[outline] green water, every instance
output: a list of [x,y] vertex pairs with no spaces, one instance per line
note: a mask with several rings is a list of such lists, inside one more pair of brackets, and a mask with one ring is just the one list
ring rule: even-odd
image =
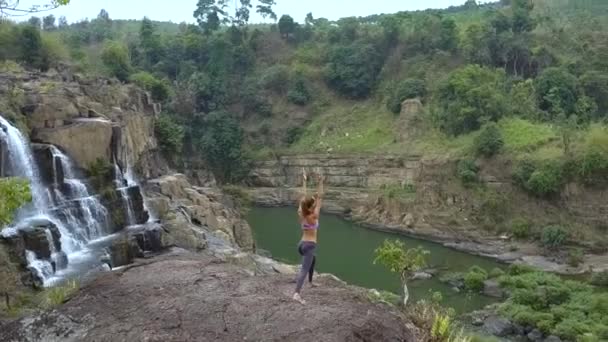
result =
[[[351,284],[399,293],[400,286],[398,277],[378,265],[373,265],[373,251],[386,239],[399,239],[409,247],[421,246],[431,252],[428,261],[430,266],[445,271],[467,271],[472,265],[477,265],[489,271],[502,265],[490,259],[474,256],[447,248],[437,244],[393,234],[370,230],[332,215],[322,215],[320,222],[319,240],[317,250],[317,269],[321,272],[334,274]],[[276,260],[292,264],[300,264],[300,257],[296,249],[301,235],[295,208],[253,208],[248,215],[248,221],[253,229],[257,247],[269,251]],[[490,298],[476,294],[454,292],[449,285],[441,283],[438,276],[428,280],[419,280],[408,282],[411,301],[430,297],[431,292],[440,291],[443,295],[443,304],[452,307],[459,313],[473,311],[493,302]]]

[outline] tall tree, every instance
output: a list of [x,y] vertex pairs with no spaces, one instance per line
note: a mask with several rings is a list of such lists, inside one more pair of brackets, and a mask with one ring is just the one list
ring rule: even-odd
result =
[[260,4],[259,3],[256,7],[256,12],[259,13],[265,20],[268,16],[269,17],[274,21],[276,22],[277,18],[277,14],[273,11],[272,6],[276,5],[276,2],[273,0],[259,0]]
[[158,63],[162,55],[162,48],[159,35],[155,32],[156,30],[154,23],[146,17],[144,17],[140,29],[140,46],[145,60],[145,64],[148,68]]
[[28,24],[37,29],[40,29],[42,25],[42,22],[40,18],[35,16],[33,16],[28,20]]
[[50,15],[43,17],[43,30],[47,31],[51,31],[56,29],[55,23],[56,19],[54,15],[50,14],[52,15]]
[[69,25],[66,17],[65,16],[61,16],[59,19],[58,23],[58,27],[61,29],[67,28]]
[[513,0],[511,5],[513,14],[513,29],[514,33],[518,33],[527,32],[533,30],[536,24],[534,20],[531,15],[531,13],[534,8],[534,4],[532,0]]
[[241,6],[236,9],[235,16],[233,23],[239,26],[244,26],[248,23],[250,16],[250,10],[252,6],[251,1],[252,0],[240,0],[240,2]]
[[311,26],[314,25],[314,18],[312,12],[310,12],[306,15],[305,19],[305,23],[307,26]]
[[289,35],[294,33],[296,25],[293,18],[291,16],[287,15],[283,15],[280,19],[278,24],[281,35],[286,38],[290,36]]
[[207,34],[217,30],[222,23],[227,23],[229,19],[226,10],[227,4],[227,0],[198,0],[197,7],[193,14],[199,25],[205,32]]

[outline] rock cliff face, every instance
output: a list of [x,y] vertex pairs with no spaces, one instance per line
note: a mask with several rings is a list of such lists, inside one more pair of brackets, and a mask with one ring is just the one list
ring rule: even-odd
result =
[[[507,253],[510,246],[497,237],[503,228],[508,233],[510,220],[514,218],[524,218],[529,220],[533,227],[541,227],[551,224],[560,224],[583,228],[577,231],[577,240],[590,247],[597,247],[599,252],[605,251],[605,247],[593,245],[594,234],[585,235],[584,231],[592,232],[608,219],[608,205],[600,199],[608,196],[606,190],[585,188],[572,184],[567,186],[559,200],[541,200],[528,195],[512,184],[511,173],[512,165],[502,160],[484,161],[479,176],[481,186],[466,188],[456,177],[456,161],[392,155],[376,156],[354,155],[301,155],[280,157],[276,159],[259,162],[252,173],[249,182],[252,187],[250,192],[257,204],[269,206],[295,205],[303,167],[309,172],[322,172],[326,177],[327,188],[326,201],[326,211],[342,214],[380,229],[391,230],[420,236],[483,254],[496,254]],[[517,242],[522,248],[527,245]]]
[[136,87],[101,78],[88,79],[81,76],[72,74],[68,71],[47,73],[25,72],[0,75],[0,97],[10,98],[10,109],[15,117],[24,116],[32,141],[56,145],[76,161],[78,168],[87,169],[95,161],[100,160],[111,163],[115,160],[122,168],[135,167],[146,177],[158,177],[168,169],[153,153],[157,148],[153,130],[154,116],[160,113],[160,106],[152,101],[150,95]]

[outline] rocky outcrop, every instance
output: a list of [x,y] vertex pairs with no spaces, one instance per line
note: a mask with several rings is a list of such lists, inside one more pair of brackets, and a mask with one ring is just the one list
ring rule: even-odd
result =
[[87,169],[99,159],[109,164],[112,159],[111,143],[112,137],[112,122],[102,119],[79,119],[70,124],[55,128],[50,129],[38,130],[34,132],[33,139],[46,143],[58,146],[76,161],[81,168]]
[[18,100],[12,99],[13,111],[26,117],[26,121],[31,133],[32,141],[53,144],[65,152],[76,161],[78,167],[85,169],[98,159],[110,163],[116,160],[124,170],[128,167],[137,168],[140,175],[148,178],[157,177],[168,170],[167,164],[156,153],[158,148],[154,135],[154,116],[160,113],[160,105],[153,102],[150,95],[133,85],[124,85],[119,82],[102,78],[87,78],[72,73],[66,69],[59,73],[52,71],[47,73],[27,72],[9,73],[0,75],[0,97],[12,97],[16,90],[20,95]]
[[423,110],[423,106],[420,100],[416,98],[414,99],[406,99],[401,105],[401,112],[395,124],[395,137],[397,141],[402,142],[410,141],[415,136],[417,125],[421,120],[421,115]]
[[9,342],[16,341],[179,341],[417,341],[417,329],[410,322],[388,306],[369,302],[367,291],[346,285],[329,277],[319,277],[320,288],[306,289],[307,304],[303,306],[290,298],[294,285],[290,282],[294,275],[253,275],[231,261],[219,259],[206,255],[195,255],[177,251],[172,254],[137,263],[122,270],[103,275],[83,288],[65,304],[56,310],[39,314],[6,324],[0,328],[0,340]]
[[212,188],[203,188],[190,185],[186,177],[181,174],[175,174],[147,181],[146,194],[151,211],[162,221],[167,231],[168,238],[173,240],[176,246],[192,250],[200,250],[205,248],[205,230],[217,236],[225,237],[228,241],[237,245],[245,250],[254,250],[254,245],[251,230],[249,226],[242,218],[240,213],[224,194]]

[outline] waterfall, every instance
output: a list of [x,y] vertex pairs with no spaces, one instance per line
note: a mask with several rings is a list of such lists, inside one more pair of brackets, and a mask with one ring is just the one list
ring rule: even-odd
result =
[[131,226],[136,224],[136,221],[132,203],[128,193],[128,189],[131,184],[129,184],[129,180],[123,176],[123,174],[120,168],[117,163],[114,164],[115,176],[115,182],[117,189],[120,193],[124,204],[127,210],[127,225]]
[[[18,211],[14,226],[3,229],[2,234],[6,236],[28,230],[32,227],[46,227],[44,232],[47,240],[51,257],[47,259],[40,259],[34,251],[26,250],[27,265],[36,272],[46,286],[50,284],[62,275],[68,275],[78,267],[89,269],[95,264],[100,264],[97,256],[90,246],[108,234],[108,210],[89,191],[86,185],[78,176],[71,159],[55,147],[51,147],[53,162],[53,183],[47,189],[41,181],[38,166],[35,161],[28,141],[17,128],[0,116],[0,139],[5,145],[8,152],[8,164],[10,175],[24,177],[29,181],[33,199],[31,204]],[[57,228],[59,237],[55,237],[49,230],[49,224]],[[60,165],[63,177],[58,177]],[[56,248],[60,245],[60,251]]]
[[[139,186],[141,192],[141,187],[138,180],[136,175],[132,168],[128,164],[127,166],[126,179],[129,186]],[[147,211],[148,215],[148,223],[152,222],[156,222],[158,220],[154,212],[152,211],[151,211],[145,196],[143,198],[143,206],[145,211]]]
[[21,133],[18,129],[13,126],[0,115],[0,138],[5,142],[8,153],[9,166],[15,176],[24,177],[29,181],[33,199],[33,208],[26,208],[26,214],[22,211],[18,213],[18,217],[29,214],[34,210],[38,213],[42,213],[48,205],[46,201],[46,191],[40,179],[37,165],[34,161],[32,154],[29,147],[29,142]]

